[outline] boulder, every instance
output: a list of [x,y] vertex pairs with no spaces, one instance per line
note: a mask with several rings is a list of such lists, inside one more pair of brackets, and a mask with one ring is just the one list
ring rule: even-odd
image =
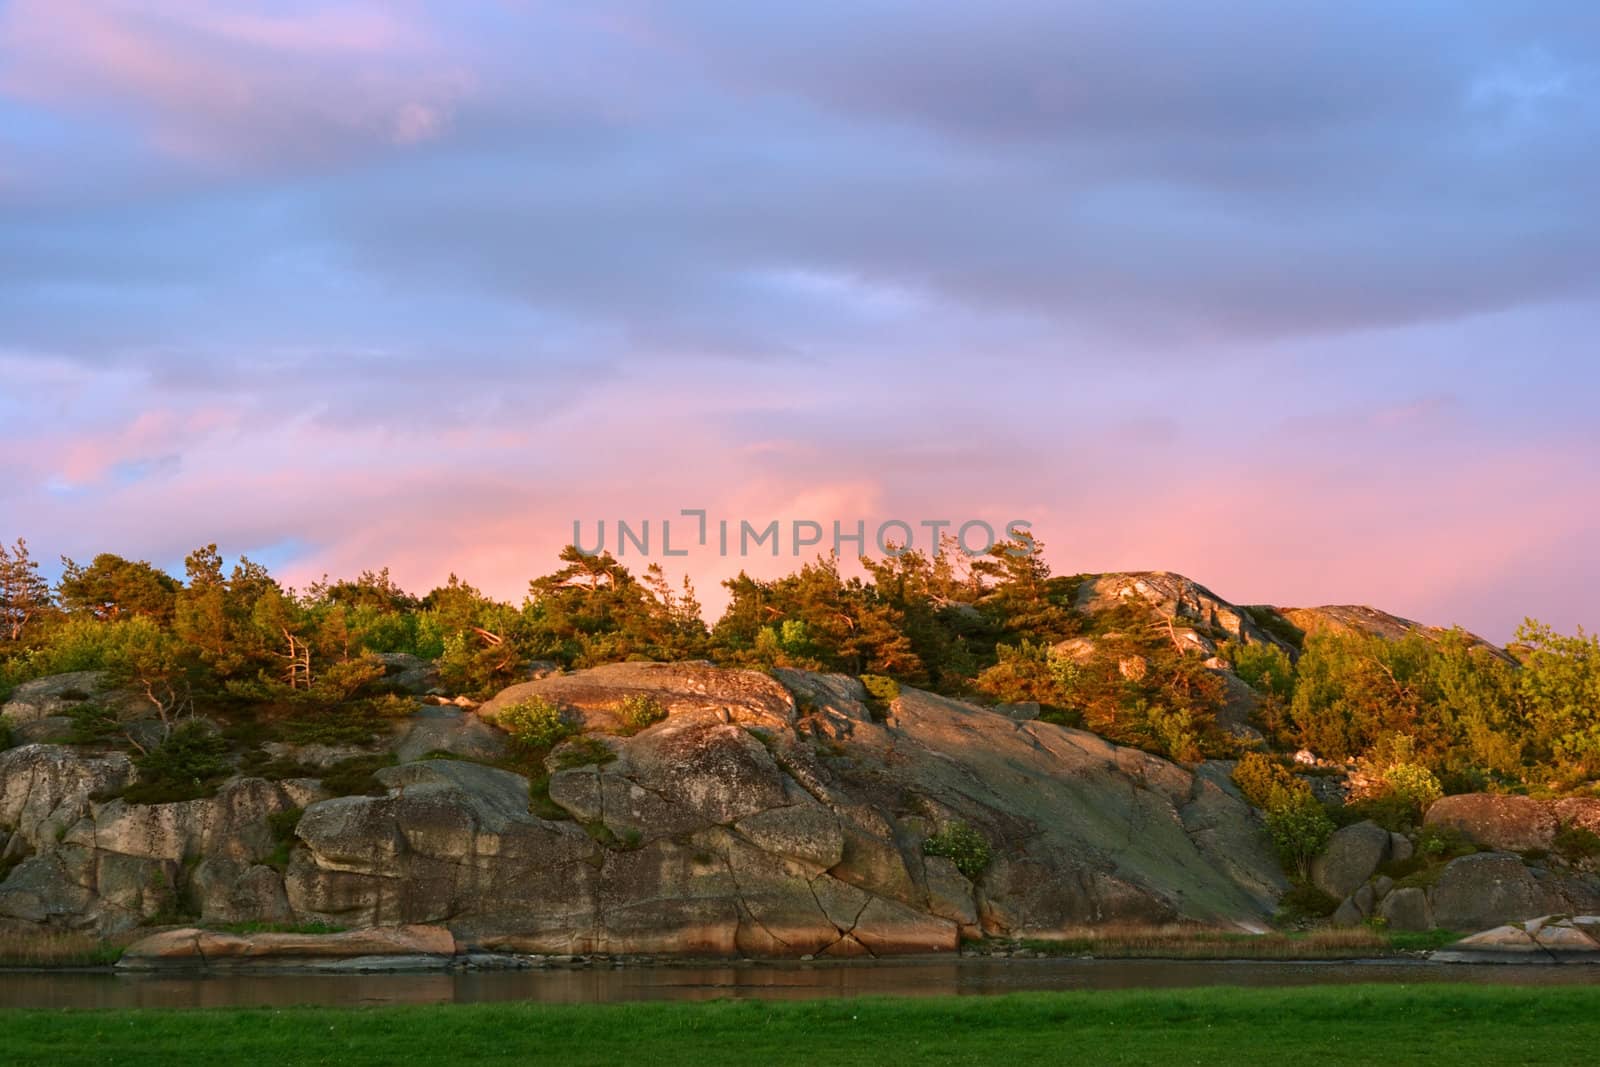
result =
[[0,825],[11,829],[13,836],[8,855],[25,846],[35,853],[49,848],[71,827],[89,812],[92,797],[120,790],[130,782],[133,772],[129,758],[123,754],[91,755],[74,748],[46,745],[27,745],[0,753]]
[[702,662],[668,663],[625,662],[600,666],[568,675],[554,675],[511,686],[477,709],[483,720],[493,723],[502,708],[535,697],[552,701],[582,719],[587,728],[616,732],[621,726],[615,711],[628,696],[641,695],[655,699],[671,714],[690,711],[725,712],[732,721],[748,725],[784,726],[792,722],[796,714],[796,699],[784,685],[769,675],[755,671],[717,668]]
[[16,727],[24,726],[38,720],[62,715],[70,709],[105,694],[107,689],[107,677],[104,671],[80,671],[41,678],[22,683],[13,690],[8,701],[0,706],[0,713]]
[[316,794],[304,783],[245,778],[226,782],[214,797],[154,805],[136,805],[117,799],[100,806],[66,833],[64,841],[119,854],[178,862],[199,857],[257,861],[269,855],[277,845],[267,818],[301,806]]
[[1590,797],[1568,798],[1556,801],[1551,805],[1551,809],[1559,824],[1564,827],[1573,827],[1600,834],[1600,798]]
[[267,960],[308,960],[338,958],[410,956],[452,956],[457,948],[452,934],[443,927],[413,924],[321,934],[281,933],[238,934],[220,931],[186,928],[159,932],[132,944],[124,952],[117,965],[119,969],[144,970],[176,965],[227,967]]
[[221,923],[270,922],[288,923],[293,919],[280,873],[272,867],[248,864],[225,858],[207,858],[198,865],[191,876],[192,896],[199,906],[202,920]]
[[380,684],[394,691],[416,695],[421,695],[437,688],[439,684],[439,676],[435,666],[432,662],[407,653],[378,653],[374,656],[384,665],[385,675]]
[[481,720],[476,714],[453,707],[426,707],[419,710],[395,751],[398,759],[402,762],[418,761],[433,753],[445,753],[465,759],[489,763],[503,761],[509,754],[508,738],[504,733]]
[[1517,855],[1506,853],[1482,853],[1454,859],[1444,870],[1429,896],[1434,919],[1439,927],[1452,930],[1481,929],[1537,917],[1563,908],[1567,901],[1558,889],[1543,887]]
[[1430,807],[1425,818],[1425,825],[1450,827],[1463,833],[1479,844],[1491,849],[1517,852],[1551,848],[1560,823],[1550,804],[1529,797],[1486,794],[1463,794],[1441,798]]
[[1312,880],[1317,887],[1335,897],[1346,897],[1370,879],[1389,855],[1391,844],[1389,832],[1371,821],[1363,821],[1334,832],[1322,854],[1313,861],[1311,873]]
[[1390,929],[1406,932],[1419,932],[1434,929],[1434,918],[1425,891],[1417,887],[1402,887],[1393,890],[1383,898],[1378,907],[1378,913],[1387,923]]
[[1596,919],[1548,916],[1517,923],[1505,924],[1468,937],[1432,954],[1430,958],[1436,962],[1505,963],[1545,964],[1560,963],[1600,963],[1600,941],[1594,937]]
[[1181,575],[1168,572],[1132,572],[1099,575],[1085,580],[1079,587],[1074,607],[1087,614],[1103,613],[1125,603],[1141,606],[1155,618],[1163,620],[1188,620],[1191,633],[1197,627],[1220,631],[1243,643],[1283,644],[1278,639],[1257,625],[1247,611],[1222,599],[1208,589]]

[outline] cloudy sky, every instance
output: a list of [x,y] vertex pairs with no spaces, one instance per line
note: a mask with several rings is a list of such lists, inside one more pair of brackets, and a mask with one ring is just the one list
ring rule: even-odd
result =
[[[0,0],[0,532],[51,558],[108,549],[171,566],[204,541],[266,560],[292,581],[386,564],[418,590],[454,572],[514,599],[582,521],[654,518],[703,507],[716,519],[1030,519],[1057,570],[1173,569],[1236,601],[1366,603],[1503,639],[1529,613],[1566,628],[1600,624],[1600,418],[1600,7],[1590,2],[1201,3],[875,0],[797,4],[500,0],[384,3]],[[708,587],[743,563],[702,553],[668,564]]]

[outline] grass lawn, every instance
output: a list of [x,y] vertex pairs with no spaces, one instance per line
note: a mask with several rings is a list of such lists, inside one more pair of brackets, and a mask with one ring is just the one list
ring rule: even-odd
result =
[[1531,988],[1429,985],[1020,994],[998,997],[871,999],[795,1002],[644,1003],[588,1006],[500,1004],[352,1009],[0,1012],[0,1062],[8,1064],[302,1064],[489,1063],[716,1067],[723,1064],[1127,1064],[1131,1063],[1314,1064],[1566,1064],[1593,1063],[1600,1044],[1600,986]]

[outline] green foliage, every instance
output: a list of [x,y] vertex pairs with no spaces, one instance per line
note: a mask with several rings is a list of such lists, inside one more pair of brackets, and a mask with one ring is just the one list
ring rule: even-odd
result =
[[668,717],[668,713],[658,700],[647,694],[631,694],[622,700],[615,710],[623,734],[629,736],[636,734],[659,722],[663,721]]
[[1307,881],[1295,881],[1280,899],[1278,921],[1287,924],[1328,917],[1337,910],[1340,900]]
[[139,780],[123,791],[123,799],[136,804],[156,804],[195,799],[212,795],[221,783],[233,770],[228,760],[228,742],[204,723],[186,722],[174,728],[164,742],[147,753],[133,757]]
[[514,744],[526,752],[535,753],[547,752],[560,742],[577,733],[577,728],[554,703],[541,697],[534,697],[509,705],[500,710],[496,718],[497,725],[509,734]]
[[1332,820],[1321,804],[1308,792],[1287,798],[1266,811],[1266,825],[1280,858],[1286,867],[1292,867],[1302,879],[1309,878],[1311,860],[1323,849],[1335,828]]
[[1234,780],[1248,801],[1263,810],[1268,831],[1284,866],[1294,871],[1302,882],[1309,879],[1310,862],[1322,849],[1335,828],[1333,821],[1321,803],[1317,801],[1308,784],[1294,776],[1278,762],[1258,753],[1249,753],[1241,758],[1233,773]]
[[0,714],[0,751],[13,747],[14,741],[14,727],[9,717]]
[[267,817],[267,823],[275,842],[273,851],[263,862],[281,873],[286,870],[295,840],[296,830],[304,813],[302,808],[294,808],[272,814]]
[[1428,807],[1443,795],[1442,787],[1432,772],[1418,762],[1413,737],[1397,734],[1384,736],[1357,765],[1369,783],[1366,793],[1353,804],[1363,815],[1394,831],[1403,831],[1419,824]]
[[1430,858],[1447,860],[1478,852],[1478,847],[1465,833],[1454,827],[1436,824],[1422,827],[1416,834],[1416,854]]
[[1253,605],[1242,608],[1257,626],[1298,651],[1303,650],[1306,635],[1301,629],[1272,607],[1260,605]]
[[1292,701],[1294,692],[1295,668],[1288,655],[1276,645],[1258,643],[1236,644],[1228,646],[1228,655],[1236,675],[1260,693],[1274,697],[1286,704]]
[[283,739],[297,745],[319,744],[332,746],[365,744],[376,738],[384,727],[384,718],[371,703],[363,701],[354,703],[303,707],[281,723],[280,730]]
[[859,679],[866,691],[868,702],[886,707],[900,697],[900,685],[892,678],[881,675],[864,674]]
[[925,839],[922,845],[924,855],[945,857],[953,861],[962,874],[974,881],[980,878],[992,860],[990,845],[982,833],[965,822],[956,821],[949,824],[940,832]]
[[711,634],[711,648],[725,662],[761,667],[793,667],[853,674],[878,673],[916,681],[925,680],[928,672],[905,630],[905,618],[890,600],[860,578],[842,579],[836,558],[824,557],[803,565],[799,572],[771,581],[756,580],[743,573],[724,583],[732,595],[729,606]]
[[382,753],[355,757],[337,762],[325,770],[316,773],[325,789],[333,796],[384,796],[387,791],[375,776],[378,771],[395,764],[394,754]]
[[1555,851],[1569,860],[1580,860],[1600,856],[1600,835],[1591,830],[1575,826],[1568,826],[1561,829],[1554,838],[1553,846]]
[[71,724],[67,738],[68,743],[82,745],[97,744],[119,735],[122,728],[117,716],[99,703],[87,702],[68,709],[67,714]]
[[617,758],[615,751],[597,738],[579,737],[568,741],[555,750],[553,757],[558,769],[567,769],[608,764]]
[[1237,761],[1231,776],[1248,803],[1264,810],[1270,808],[1279,792],[1296,792],[1301,786],[1279,760],[1257,752],[1248,752]]

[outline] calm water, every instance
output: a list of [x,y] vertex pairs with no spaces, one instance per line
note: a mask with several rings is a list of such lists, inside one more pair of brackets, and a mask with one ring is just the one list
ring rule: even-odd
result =
[[717,965],[451,974],[138,976],[94,973],[0,973],[0,1008],[177,1008],[247,1006],[420,1004],[525,1001],[580,1003],[728,998],[792,999],[873,995],[986,995],[1025,991],[1137,988],[1439,982],[1600,985],[1600,967],[1474,966],[1414,962],[1302,963],[1032,960],[956,960],[931,962]]

